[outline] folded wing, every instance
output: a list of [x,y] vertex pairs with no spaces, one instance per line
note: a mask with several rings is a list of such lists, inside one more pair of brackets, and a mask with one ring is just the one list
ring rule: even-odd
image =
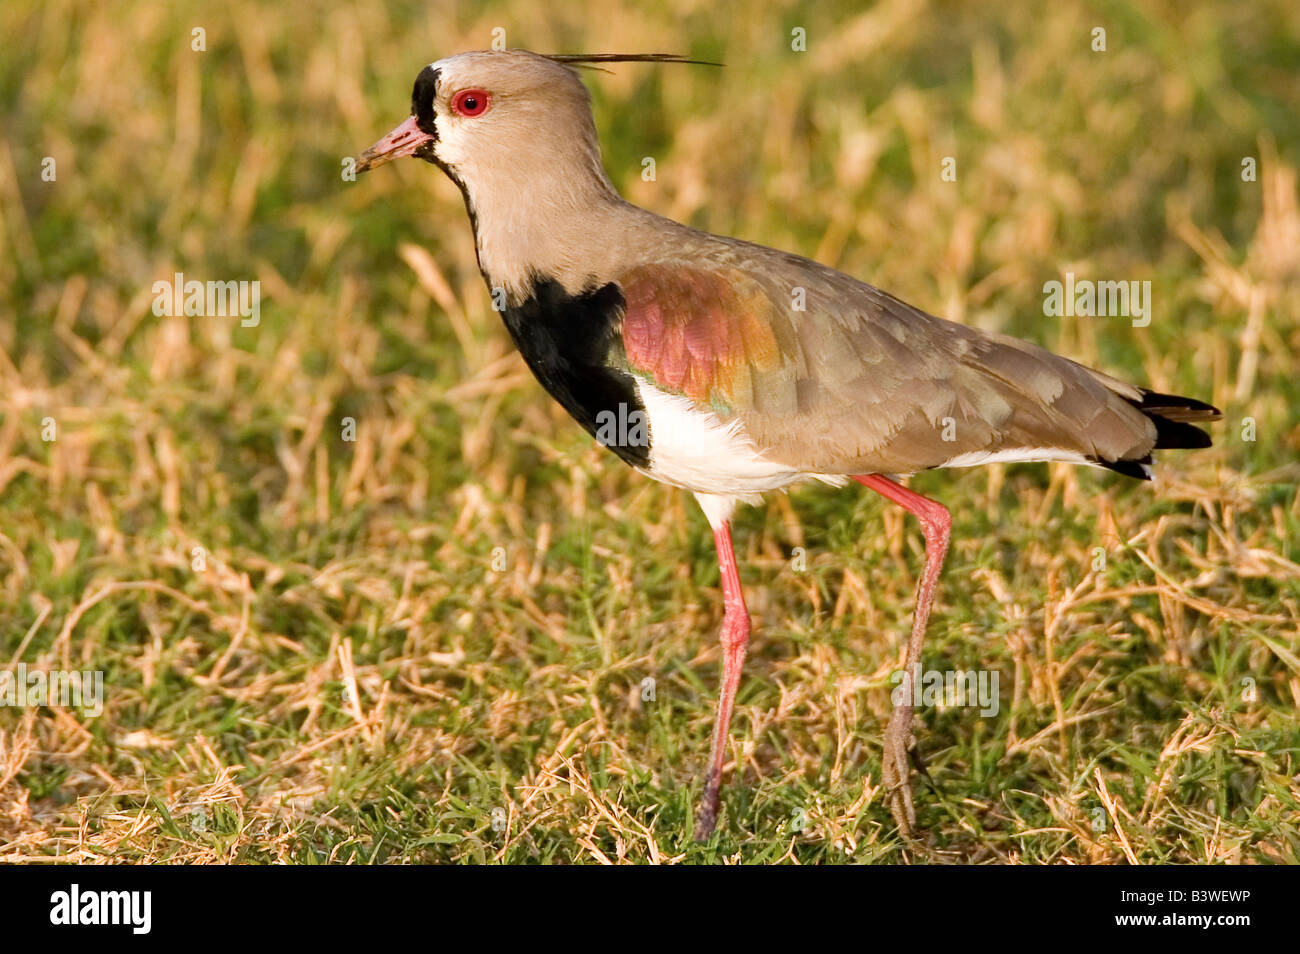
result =
[[1190,422],[1214,419],[1218,412],[1202,402],[1144,391],[1017,339],[989,334],[928,315],[876,289],[810,261],[743,243],[727,243],[702,260],[649,263],[630,269],[617,280],[625,301],[621,338],[628,371],[737,423],[762,454],[796,470],[826,474],[903,473],[996,460],[1088,460],[1143,478],[1153,447],[1206,445],[1209,438]]

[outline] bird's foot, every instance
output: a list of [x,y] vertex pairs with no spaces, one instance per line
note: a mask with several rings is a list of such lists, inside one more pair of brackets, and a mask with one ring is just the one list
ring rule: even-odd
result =
[[883,780],[886,787],[886,797],[891,813],[903,836],[910,839],[914,833],[916,821],[911,780],[911,764],[910,751],[914,741],[911,734],[912,710],[910,706],[899,706],[894,710],[884,735]]
[[704,795],[697,814],[696,825],[694,837],[697,842],[707,841],[711,836],[715,828],[720,808],[720,777],[711,772],[708,778]]

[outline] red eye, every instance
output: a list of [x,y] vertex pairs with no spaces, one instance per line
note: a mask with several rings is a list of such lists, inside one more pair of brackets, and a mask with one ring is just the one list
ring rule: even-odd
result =
[[489,94],[483,89],[466,89],[455,94],[451,104],[454,111],[462,116],[475,117],[484,113],[489,105]]

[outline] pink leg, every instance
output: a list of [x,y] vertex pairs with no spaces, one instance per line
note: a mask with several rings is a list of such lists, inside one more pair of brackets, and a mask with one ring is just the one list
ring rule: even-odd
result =
[[[951,514],[942,504],[914,492],[880,475],[865,475],[852,478],[905,508],[921,522],[925,540],[925,566],[919,583],[911,637],[908,644],[905,664],[909,680],[903,684],[909,687],[911,675],[919,668],[924,636],[940,573],[949,544],[951,528]],[[902,833],[910,837],[915,825],[915,814],[911,789],[909,752],[912,746],[911,728],[913,716],[912,693],[906,691],[903,703],[895,708],[886,731],[883,767],[884,781],[889,791],[890,809]]]
[[695,839],[704,841],[713,833],[719,809],[719,788],[729,734],[729,725],[750,633],[750,621],[742,591],[728,523],[721,523],[714,532],[724,598],[725,611],[720,638],[724,653],[724,670],[714,725],[710,759],[703,802],[697,820]]

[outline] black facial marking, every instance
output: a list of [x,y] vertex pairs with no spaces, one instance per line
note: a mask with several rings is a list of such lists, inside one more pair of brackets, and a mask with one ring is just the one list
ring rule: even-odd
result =
[[546,277],[534,280],[531,297],[517,306],[507,307],[503,314],[505,324],[525,361],[540,383],[586,430],[631,466],[648,466],[650,453],[649,421],[631,375],[607,365],[608,356],[617,339],[619,320],[626,302],[618,286],[612,283],[577,295],[570,294],[557,282]]
[[418,128],[436,140],[438,135],[435,120],[434,102],[437,94],[440,71],[427,65],[418,75],[413,86],[411,114],[416,117]]
[[419,73],[413,86],[411,114],[416,120],[417,127],[432,137],[417,148],[413,156],[439,167],[460,189],[476,238],[477,234],[477,217],[474,206],[464,182],[456,172],[439,158],[436,151],[439,140],[434,103],[436,98],[440,79],[440,70],[427,66]]

